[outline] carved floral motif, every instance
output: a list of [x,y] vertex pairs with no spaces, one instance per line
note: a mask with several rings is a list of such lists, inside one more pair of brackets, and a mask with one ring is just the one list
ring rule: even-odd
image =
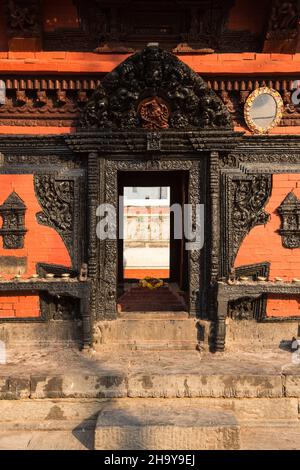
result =
[[247,233],[256,225],[266,224],[269,218],[269,214],[264,211],[264,206],[270,195],[271,189],[271,176],[259,175],[260,176],[255,176],[248,180],[244,180],[242,179],[234,181],[233,206],[232,210],[233,236],[233,244],[235,254],[242,240]]
[[69,251],[72,243],[74,212],[74,182],[69,180],[59,180],[51,175],[35,176],[35,188],[38,199],[44,211],[38,213],[36,216],[39,223],[45,225],[55,228],[62,237]]

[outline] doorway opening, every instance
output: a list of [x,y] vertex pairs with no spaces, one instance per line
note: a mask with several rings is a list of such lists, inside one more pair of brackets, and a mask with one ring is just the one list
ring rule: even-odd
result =
[[[183,223],[182,214],[175,213],[173,205],[180,206],[182,210],[188,199],[187,189],[188,185],[188,172],[180,171],[170,171],[158,172],[152,171],[140,172],[119,172],[118,187],[120,199],[119,210],[119,232],[122,236],[119,241],[118,252],[118,279],[119,291],[118,308],[119,312],[132,311],[187,311],[188,261],[183,237],[178,237],[174,224]],[[149,282],[163,281],[163,286],[156,289],[141,286],[141,280]]]
[[156,278],[169,279],[170,275],[170,186],[154,186],[150,187],[142,186],[124,186],[123,214],[123,275],[124,279],[144,279],[146,276]]

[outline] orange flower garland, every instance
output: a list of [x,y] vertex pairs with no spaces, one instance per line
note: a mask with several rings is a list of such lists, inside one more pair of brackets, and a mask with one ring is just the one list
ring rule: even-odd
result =
[[164,281],[160,279],[151,277],[150,276],[146,276],[146,277],[140,280],[139,282],[139,286],[145,288],[152,290],[162,287],[164,285]]

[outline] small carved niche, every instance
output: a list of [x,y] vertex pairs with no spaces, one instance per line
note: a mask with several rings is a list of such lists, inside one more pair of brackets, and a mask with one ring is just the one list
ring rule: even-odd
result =
[[285,248],[289,248],[291,249],[300,247],[300,201],[294,193],[290,192],[283,201],[277,210],[281,218],[281,227],[279,231],[282,238],[282,244]]
[[0,216],[2,217],[3,221],[2,227],[0,229],[0,234],[3,238],[3,247],[6,249],[20,249],[24,247],[24,241],[25,235],[27,231],[25,227],[25,217],[26,207],[24,203],[17,193],[13,191],[10,195],[0,207]]

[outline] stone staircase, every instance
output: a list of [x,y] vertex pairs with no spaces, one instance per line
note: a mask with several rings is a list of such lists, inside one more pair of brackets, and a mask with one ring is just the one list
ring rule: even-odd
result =
[[173,289],[168,285],[153,290],[136,286],[130,287],[118,300],[118,309],[119,313],[126,312],[177,312],[186,311],[187,309],[184,298],[177,293],[175,289]]
[[146,351],[183,350],[196,350],[199,343],[201,330],[199,321],[194,318],[189,317],[187,312],[180,311],[176,312],[167,312],[131,312],[119,314],[118,318],[112,322],[110,321],[102,321],[97,323],[94,328],[94,346],[95,350],[100,352],[109,351],[123,351],[142,350]]
[[[298,334],[298,322],[277,326],[252,322],[227,322],[228,335],[227,348],[224,353],[209,354],[207,347],[210,325],[205,321],[189,318],[186,311],[171,312],[122,312],[115,321],[100,321],[95,324],[95,350],[82,353],[72,342],[72,336],[68,333],[70,326],[61,322],[61,340],[54,342],[53,322],[39,330],[37,325],[3,324],[0,329],[1,338],[7,345],[7,363],[0,366],[0,449],[92,449],[107,450],[170,449],[175,450],[300,449],[300,364],[293,364],[287,340]],[[33,341],[39,331],[40,341]]]
[[96,426],[95,437],[95,449],[102,450],[113,450],[117,449],[132,450],[176,450],[180,449],[189,450],[195,449],[232,450],[240,449],[240,427],[233,413],[226,411],[210,410],[184,402],[174,404],[166,402],[165,406],[157,406],[156,400],[138,402],[132,399],[131,402],[125,401],[117,402],[105,407],[99,414]]

